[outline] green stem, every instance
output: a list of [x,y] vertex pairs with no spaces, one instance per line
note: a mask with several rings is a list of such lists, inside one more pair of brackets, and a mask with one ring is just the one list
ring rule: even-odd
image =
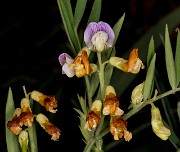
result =
[[122,117],[126,120],[142,109],[144,107],[147,105],[152,103],[156,101],[169,95],[174,94],[179,91],[180,91],[180,88],[175,89],[171,90],[170,90],[162,94],[161,94],[158,96],[154,98],[150,99],[146,101],[140,106],[131,110],[126,114]]
[[22,142],[21,151],[22,152],[27,152],[27,140],[26,140]]
[[95,138],[91,138],[87,144],[83,152],[91,152],[92,148],[96,141],[96,139]]
[[92,103],[92,98],[90,94],[90,90],[89,92],[90,88],[90,84],[88,76],[85,76],[85,79],[87,90],[88,104],[89,107],[91,107]]
[[[99,65],[99,79],[100,85],[101,97],[101,101],[105,100],[104,99],[104,90],[105,92],[104,87],[105,89],[104,82],[104,64],[102,64],[101,52],[97,52],[97,54]],[[86,146],[84,150],[84,152],[89,152],[92,148],[95,143],[95,141],[98,139],[94,140],[96,139],[94,138],[90,140]],[[102,129],[104,121],[104,117],[106,116],[102,115],[101,116],[101,121],[97,128],[96,133],[95,131],[95,136],[98,136],[100,133]],[[98,140],[101,140],[99,137]]]
[[102,52],[97,52],[97,55],[99,63],[99,80],[100,82],[101,96],[102,101],[104,98],[104,86],[105,88],[104,83],[104,65],[102,64],[101,53]]

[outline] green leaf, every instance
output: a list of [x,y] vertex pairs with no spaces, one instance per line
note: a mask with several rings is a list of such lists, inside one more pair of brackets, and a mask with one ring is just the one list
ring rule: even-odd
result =
[[154,44],[154,40],[153,36],[152,36],[150,41],[148,50],[147,59],[147,66],[148,68],[153,57],[155,52],[154,47],[155,49]]
[[80,109],[75,108],[74,109],[82,118],[86,118],[86,115],[79,110]]
[[146,79],[144,83],[143,94],[144,100],[148,100],[146,99],[150,98],[151,92],[152,92],[152,88],[154,85],[153,86],[154,80],[155,66],[156,57],[156,53],[155,53],[152,59],[150,64],[146,75]]
[[64,27],[65,27],[66,33],[68,37],[70,44],[72,48],[72,50],[71,50],[74,56],[75,54],[75,57],[81,48],[80,43],[75,30],[74,29],[74,21],[72,21],[72,10],[70,2],[65,0],[57,0],[58,4],[58,5],[60,12]]
[[79,102],[84,114],[87,114],[86,104],[86,100],[81,96],[77,95],[78,97]]
[[102,4],[101,6],[102,2],[102,0],[94,0],[94,1],[91,11],[88,21],[88,23],[93,22],[98,22],[100,18],[101,8]]
[[176,134],[175,134],[174,130],[170,127],[169,126],[163,119],[163,121],[164,125],[170,130],[171,134],[169,137],[169,139],[173,145],[175,145],[177,148],[180,147],[180,140]]
[[176,87],[176,78],[175,65],[173,55],[171,44],[169,35],[168,26],[166,23],[165,34],[165,58],[167,71],[169,82],[171,86],[172,89],[175,89]]
[[84,13],[84,11],[86,7],[87,0],[77,0],[76,7],[75,8],[74,19],[75,29],[77,29],[81,20]]
[[29,135],[30,146],[31,152],[38,152],[37,137],[35,123],[34,121],[31,127],[28,127],[28,131]]
[[122,27],[123,21],[124,23],[125,14],[125,12],[122,16],[115,25],[114,24],[113,30],[115,34],[115,38],[114,43],[115,44],[118,38],[120,31]]
[[71,2],[70,0],[63,0],[65,7],[66,7],[66,11],[68,15],[70,22],[72,26],[73,28],[74,26],[74,20],[73,13],[72,9]]
[[180,64],[180,33],[178,28],[178,33],[177,37],[176,48],[175,60],[176,74],[176,80],[177,78],[176,86],[178,86],[180,82],[180,66],[179,68]]
[[10,152],[20,152],[20,148],[18,140],[18,137],[12,133],[10,131],[7,127],[7,125],[8,121],[12,120],[15,109],[14,100],[13,101],[13,96],[11,88],[9,88],[7,100],[6,106],[5,117],[5,123],[6,133],[6,137],[7,151]]

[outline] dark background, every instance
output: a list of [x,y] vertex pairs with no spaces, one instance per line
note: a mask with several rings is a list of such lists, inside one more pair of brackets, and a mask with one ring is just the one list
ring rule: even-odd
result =
[[[73,148],[76,151],[82,151],[84,147],[81,134],[78,127],[79,121],[77,113],[73,110],[74,106],[71,102],[71,99],[77,99],[77,93],[84,96],[83,83],[81,79],[73,78],[68,78],[64,75],[61,74],[61,67],[58,61],[59,54],[63,52],[70,52],[67,44],[68,40],[63,28],[62,22],[57,3],[55,0],[49,0],[25,1],[21,0],[15,1],[9,0],[11,1],[1,1],[0,5],[0,87],[0,146],[1,152],[6,152],[5,133],[5,108],[8,90],[11,86],[16,107],[24,96],[22,86],[26,87],[27,92],[34,90],[42,91],[45,94],[54,94],[58,100],[59,107],[56,115],[51,115],[45,111],[43,111],[47,116],[51,117],[52,122],[59,127],[62,132],[60,140],[55,142],[50,140],[50,136],[45,133],[39,126],[37,129],[38,144],[39,152],[45,152],[58,150],[59,151],[69,151]],[[180,2],[177,0],[138,0],[116,1],[103,0],[102,7],[101,20],[107,22],[113,26],[125,11],[126,14],[123,26],[117,43],[117,49],[121,50],[118,55],[122,54],[132,46],[151,26],[155,24],[163,17],[175,9],[180,6]],[[124,151],[121,149],[126,149],[126,151],[136,151],[139,147],[145,151],[173,151],[174,149],[170,143],[168,142],[158,142],[160,149],[156,148],[156,144],[159,140],[153,135],[150,127],[148,127],[134,138],[131,143],[125,143],[120,147],[113,149],[115,151]],[[132,118],[132,121],[128,122],[134,127],[137,126],[143,122],[139,117],[138,122]],[[86,14],[80,25],[84,29],[86,25]],[[92,0],[88,0],[88,6],[92,4]],[[151,116],[146,116],[149,121]],[[73,7],[76,1],[72,1]],[[166,143],[166,146],[163,150],[164,143]],[[147,123],[147,127],[151,125]],[[89,8],[87,8],[87,15]],[[37,109],[41,107],[36,106]]]

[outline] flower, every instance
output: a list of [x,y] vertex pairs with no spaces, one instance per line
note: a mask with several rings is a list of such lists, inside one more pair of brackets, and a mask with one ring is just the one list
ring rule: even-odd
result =
[[73,63],[68,66],[74,71],[76,76],[78,77],[82,77],[86,75],[90,75],[92,70],[92,69],[90,65],[87,53],[85,50],[81,50],[78,54],[76,58],[75,58]]
[[163,140],[167,140],[168,138],[171,134],[170,130],[164,126],[160,112],[159,108],[157,107],[153,104],[152,103],[151,112],[151,123],[153,132],[160,138]]
[[115,91],[113,87],[109,85],[109,86],[106,87],[106,91],[105,95],[106,94],[104,103],[103,104],[103,114],[106,115],[118,115],[120,116],[125,112],[119,108],[119,101],[116,95]]
[[138,49],[136,48],[134,48],[131,52],[129,56],[129,58],[130,59],[126,60],[122,58],[116,57],[111,57],[109,61],[110,64],[119,69],[125,72],[128,72],[136,74],[137,73],[141,70],[139,69],[144,69],[144,66],[141,60],[139,59],[138,54]]
[[58,110],[54,108],[57,108],[57,99],[56,101],[55,96],[51,95],[49,96],[45,95],[42,93],[38,91],[35,90],[31,92],[31,98],[36,101],[40,103],[40,104],[46,108],[46,110],[51,112],[52,113],[56,113],[57,111]]
[[101,52],[106,49],[110,47],[112,47],[115,37],[114,31],[112,29],[109,24],[101,21],[97,23],[96,22],[92,22],[88,24],[87,28],[85,29],[84,36],[84,40],[87,46],[90,50],[96,50],[100,52]]
[[91,128],[96,128],[97,126],[100,122],[100,115],[102,106],[102,102],[100,100],[96,100],[92,103],[91,110],[86,116],[86,122],[84,128],[85,129],[89,130],[90,131],[93,129]]
[[34,115],[32,113],[29,102],[29,99],[25,98],[24,97],[21,101],[21,108],[16,108],[14,112],[13,117],[11,121],[8,121],[7,126],[10,131],[14,134],[17,135],[21,132],[22,128],[23,125],[28,127],[33,125],[32,124],[32,123],[34,119]]
[[127,130],[127,123],[122,117],[118,116],[113,116],[111,117],[110,130],[111,134],[114,136],[114,140],[119,140],[120,137],[121,139],[124,135],[124,139],[127,141],[130,141],[132,138],[132,133]]
[[7,126],[7,127],[13,134],[17,135],[21,132],[23,123],[21,121],[19,117],[21,113],[21,108],[16,108],[14,112],[12,120],[8,121]]
[[34,115],[32,113],[30,106],[29,99],[25,98],[24,97],[21,101],[21,112],[20,116],[19,116],[22,123],[26,126],[32,126],[33,118],[34,120]]
[[52,136],[51,139],[55,141],[59,139],[60,135],[60,131],[59,128],[54,125],[50,122],[49,121],[49,120],[46,116],[41,113],[39,113],[36,117],[37,122],[38,122],[43,129],[50,135]]
[[59,55],[58,59],[60,63],[60,64],[62,67],[62,74],[66,74],[67,76],[71,78],[71,76],[72,78],[75,74],[74,70],[69,67],[70,64],[73,63],[74,59],[70,57],[67,53],[63,53]]

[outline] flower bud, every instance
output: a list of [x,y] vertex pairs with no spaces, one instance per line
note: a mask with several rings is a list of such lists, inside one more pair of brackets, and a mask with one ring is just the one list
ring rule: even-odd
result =
[[114,87],[110,85],[106,87],[105,96],[111,98],[116,96],[116,93],[114,88],[112,88]]
[[18,137],[18,138],[21,148],[24,146],[27,148],[28,148],[28,132],[24,130],[22,131],[21,131]]
[[153,131],[157,136],[163,140],[167,140],[168,138],[171,134],[170,130],[164,126],[163,121],[162,123],[162,119],[159,108],[158,108],[154,105],[152,105],[151,110],[151,123]]
[[138,85],[133,89],[131,96],[131,101],[135,106],[139,106],[143,103],[141,102],[143,99],[143,91],[144,83],[142,83]]
[[95,100],[92,104],[91,109],[93,112],[96,108],[96,111],[99,111],[100,112],[102,108],[102,102],[99,100]]

